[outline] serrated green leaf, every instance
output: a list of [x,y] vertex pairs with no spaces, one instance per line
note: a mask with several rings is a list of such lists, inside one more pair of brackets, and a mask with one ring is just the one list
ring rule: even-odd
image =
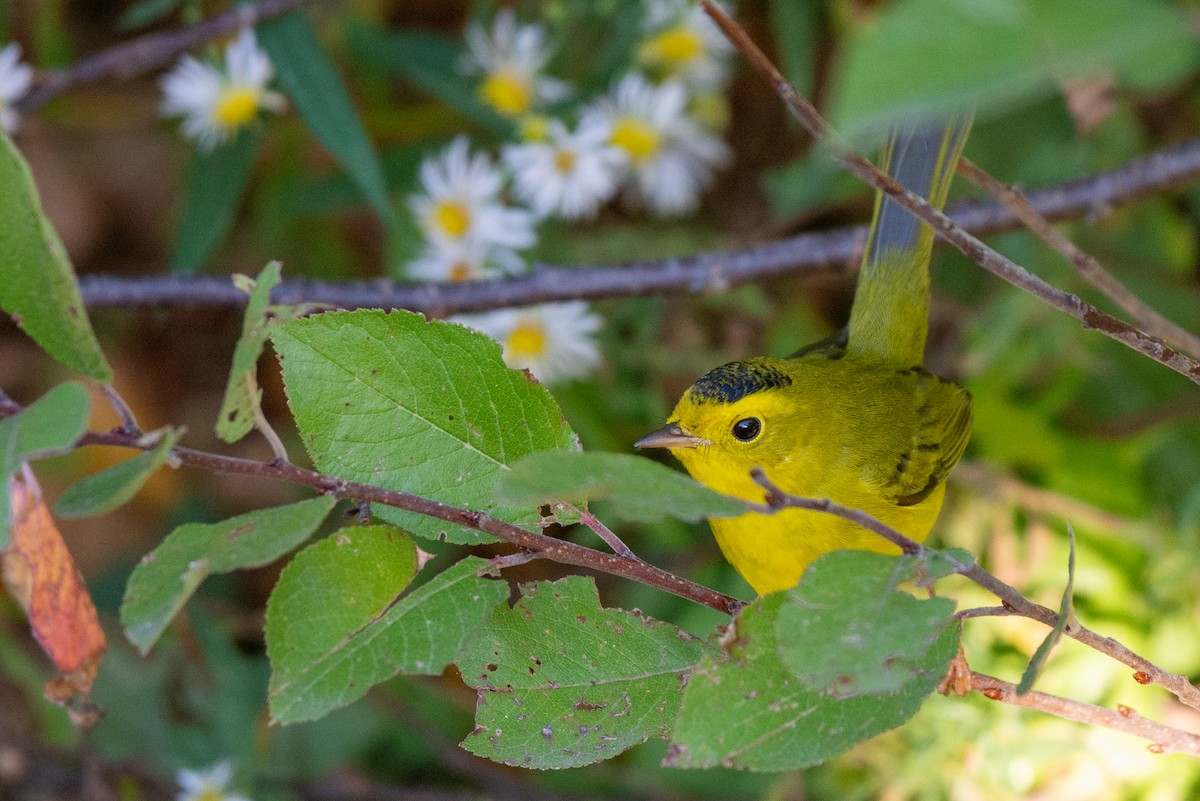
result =
[[464,116],[503,138],[512,138],[513,124],[481,101],[477,94],[478,81],[462,77],[458,62],[463,49],[460,39],[423,31],[386,31],[374,26],[358,24],[348,28],[348,43],[363,61],[374,64],[387,71],[401,76],[423,90],[440,99]]
[[0,130],[0,244],[0,309],[12,316],[13,320],[51,356],[67,367],[104,383],[112,382],[112,372],[99,346],[82,302],[74,272],[62,243],[42,209],[38,192],[27,164],[9,137]]
[[262,135],[261,130],[245,127],[233,138],[207,153],[194,147],[186,170],[179,226],[171,259],[171,271],[178,273],[196,273],[224,238],[232,223],[244,190],[248,182]]
[[86,388],[77,382],[68,382],[57,386],[16,415],[0,420],[0,551],[8,547],[11,533],[11,511],[8,488],[10,478],[27,459],[64,451],[72,446],[86,430],[91,399]]
[[[524,373],[504,367],[498,345],[488,337],[455,324],[425,320],[421,314],[362,310],[317,315],[278,326],[272,336],[281,359],[289,403],[306,447],[317,469],[330,475],[436,499],[447,504],[483,511],[518,525],[537,525],[536,507],[498,504],[492,499],[496,480],[520,457],[537,450],[578,449],[578,442],[549,393]],[[431,518],[376,504],[373,513],[414,535],[473,543],[490,541],[490,537]]]
[[133,497],[152,474],[168,460],[171,450],[183,433],[183,429],[167,429],[162,432],[154,448],[82,479],[66,489],[55,503],[54,513],[60,517],[73,518],[105,514],[121,506]]
[[[817,764],[909,719],[942,679],[945,670],[932,670],[916,676],[897,693],[838,698],[805,688],[780,659],[775,633],[778,610],[789,602],[785,593],[773,593],[743,610],[736,624],[736,636],[726,653],[701,660],[683,693],[683,704],[665,764],[675,767],[705,768],[718,766],[763,771],[792,770]],[[940,664],[946,665],[957,651],[958,627],[947,627],[931,652]]]
[[308,19],[301,13],[295,12],[261,23],[257,28],[259,40],[272,59],[279,81],[314,135],[343,165],[363,196],[385,223],[390,219],[390,208],[379,158],[339,77],[326,56]]
[[805,688],[841,697],[898,692],[915,677],[946,668],[931,659],[930,652],[947,628],[954,625],[954,601],[941,597],[922,600],[895,588],[907,570],[904,558],[844,549],[826,554],[809,566],[798,585],[787,593],[788,601],[778,611],[775,632],[781,660]]
[[669,517],[695,522],[710,517],[731,517],[746,513],[746,505],[741,501],[716,493],[675,470],[645,458],[627,454],[592,452],[543,451],[529,454],[512,465],[511,471],[501,475],[496,488],[496,497],[501,503],[534,507],[547,503],[566,502],[577,506],[596,499],[611,500],[610,511],[616,516],[630,521],[653,522]]
[[171,619],[183,606],[199,584],[209,575],[268,564],[293,549],[316,530],[336,502],[334,498],[323,496],[287,505],[255,511],[212,524],[191,523],[180,526],[170,533],[157,548],[143,558],[130,577],[120,611],[121,621],[128,639],[144,654],[152,647]]
[[1075,572],[1075,537],[1073,527],[1069,522],[1067,526],[1069,547],[1068,560],[1068,577],[1061,602],[1057,621],[1031,658],[1018,685],[1017,694],[1024,695],[1031,690],[1042,670],[1051,652],[1061,639],[1067,626],[1074,619],[1073,604],[1073,587]]
[[257,362],[273,326],[296,317],[300,312],[293,306],[270,306],[270,292],[281,281],[281,266],[279,262],[270,262],[254,280],[245,312],[242,333],[236,345],[222,406],[216,424],[216,434],[227,442],[235,442],[245,436],[254,426],[254,410],[261,400],[261,390],[257,383],[256,370]]
[[1144,0],[1116,0],[1099,4],[1080,0],[995,0],[984,5],[973,0],[910,0],[889,5],[871,24],[862,26],[848,40],[831,102],[833,124],[847,136],[877,135],[900,116],[942,116],[976,105],[985,117],[989,112],[1058,92],[1062,78],[1145,70],[1148,64],[1167,62],[1175,67],[1169,73],[1155,72],[1160,81],[1170,80],[1194,62],[1193,48],[1182,13],[1166,4]]
[[282,572],[267,604],[265,630],[268,656],[272,665],[271,696],[352,640],[378,619],[405,589],[417,572],[418,552],[414,543],[392,526],[374,525],[343,529],[297,553]]
[[400,673],[438,675],[455,657],[466,640],[474,634],[485,617],[508,596],[507,584],[478,577],[477,573],[487,565],[484,560],[468,556],[388,608],[385,614],[306,665],[298,665],[296,671],[273,676],[269,704],[273,722],[286,724],[313,719],[360,698],[372,686]]
[[522,587],[522,598],[513,608],[499,607],[466,645],[456,661],[465,682],[479,690],[475,730],[462,744],[468,751],[506,764],[539,769],[577,767],[612,757],[652,737],[665,737],[679,709],[680,689],[688,672],[706,650],[702,642],[668,624],[645,618],[641,613],[602,608],[593,579],[575,576]]

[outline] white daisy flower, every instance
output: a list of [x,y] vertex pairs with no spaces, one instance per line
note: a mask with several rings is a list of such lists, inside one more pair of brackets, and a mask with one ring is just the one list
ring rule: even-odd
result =
[[502,345],[504,362],[511,368],[529,370],[541,383],[552,384],[583,376],[599,363],[600,355],[595,336],[603,324],[601,320],[583,301],[546,304],[519,309],[503,309],[476,315],[461,315],[453,320],[490,336]]
[[480,153],[470,155],[466,137],[459,136],[440,155],[424,160],[419,171],[419,177],[424,193],[413,197],[410,204],[426,237],[437,246],[459,243],[519,250],[529,247],[535,242],[534,217],[529,211],[505,206],[499,198],[502,187],[501,175],[487,155]]
[[210,151],[256,119],[261,108],[280,113],[286,105],[283,96],[266,88],[274,73],[269,57],[258,47],[253,29],[245,28],[225,49],[225,71],[188,55],[183,56],[172,71],[161,80],[160,84],[165,96],[160,110],[165,116],[184,116],[182,127],[184,135],[197,141],[202,150]]
[[692,89],[720,87],[728,79],[730,58],[733,52],[732,45],[701,7],[686,0],[659,0],[650,4],[647,17],[647,36],[638,50],[638,61],[656,78],[678,78]]
[[19,116],[12,106],[28,92],[33,78],[33,69],[20,61],[21,52],[20,44],[13,42],[0,49],[0,127],[10,133],[15,132],[19,123]]
[[458,241],[438,244],[432,242],[428,243],[422,255],[409,263],[407,269],[407,276],[414,280],[450,282],[477,280],[502,274],[519,272],[525,266],[523,261],[514,251],[469,241]]
[[608,142],[611,131],[601,118],[594,117],[589,128],[581,125],[575,133],[570,133],[560,120],[547,121],[544,139],[505,147],[502,158],[513,175],[513,193],[542,217],[554,214],[568,220],[593,217],[601,205],[615,194],[625,162],[623,154]]
[[484,78],[478,90],[480,99],[501,114],[510,117],[520,117],[530,111],[539,103],[551,103],[565,98],[571,93],[568,83],[540,74],[550,56],[544,27],[538,24],[518,25],[513,10],[505,8],[496,14],[490,34],[477,22],[467,27],[466,38],[469,49],[464,65],[469,72],[483,72]]
[[632,175],[627,190],[632,200],[643,204],[653,213],[662,216],[680,215],[694,210],[698,206],[700,192],[712,181],[714,170],[728,161],[729,149],[723,141],[705,130],[684,113],[688,96],[680,82],[669,80],[656,87],[638,74],[624,76],[608,96],[583,112],[581,126],[608,125],[611,131],[609,142],[624,153]]
[[251,801],[247,797],[225,791],[232,776],[232,764],[228,761],[223,761],[205,769],[194,771],[182,770],[177,773],[177,782],[181,789],[176,796],[176,801]]

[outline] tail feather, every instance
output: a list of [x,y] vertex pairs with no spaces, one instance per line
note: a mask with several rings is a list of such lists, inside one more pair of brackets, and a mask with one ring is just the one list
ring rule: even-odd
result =
[[[877,196],[871,231],[864,254],[849,326],[848,349],[882,358],[901,367],[919,366],[923,360],[929,308],[929,268],[934,232],[897,203],[881,194]],[[970,126],[970,117],[956,118],[943,127],[901,126],[893,131],[884,147],[881,164],[891,177],[938,208],[943,208]]]

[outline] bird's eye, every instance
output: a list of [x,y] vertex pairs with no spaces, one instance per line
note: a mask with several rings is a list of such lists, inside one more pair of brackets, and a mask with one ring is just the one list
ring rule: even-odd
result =
[[737,439],[743,442],[749,442],[757,438],[760,433],[762,428],[761,421],[755,417],[749,417],[738,420],[733,426],[732,429],[733,436]]

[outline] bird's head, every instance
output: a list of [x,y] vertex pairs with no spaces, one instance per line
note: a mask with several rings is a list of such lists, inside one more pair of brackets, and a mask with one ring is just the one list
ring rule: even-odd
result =
[[635,448],[668,448],[696,480],[718,491],[753,500],[762,500],[763,490],[750,478],[750,469],[762,467],[769,474],[796,451],[796,428],[791,424],[796,412],[795,393],[788,391],[797,377],[785,370],[783,361],[772,359],[751,359],[731,363],[717,368],[700,378],[684,393],[665,426],[637,441]]

